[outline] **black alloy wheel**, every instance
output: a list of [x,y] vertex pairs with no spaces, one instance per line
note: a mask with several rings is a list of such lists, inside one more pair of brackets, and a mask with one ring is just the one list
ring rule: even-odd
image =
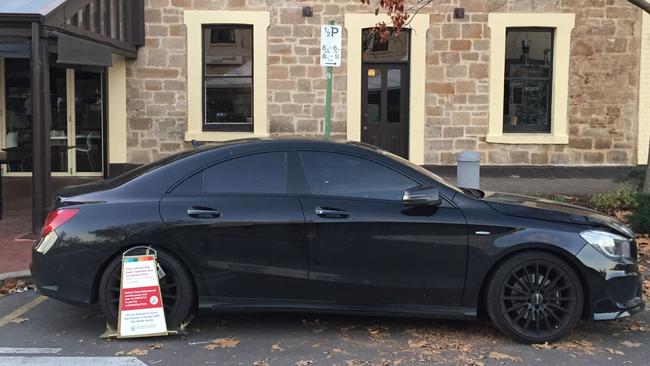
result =
[[572,268],[556,256],[543,252],[526,252],[514,256],[505,261],[497,270],[490,284],[487,302],[488,313],[499,329],[519,342],[528,343],[537,343],[550,342],[561,338],[573,329],[580,318],[583,305],[583,291],[580,281]]
[[[164,252],[158,250],[158,262],[165,275],[159,281],[168,330],[178,327],[182,321],[189,317],[194,305],[194,292],[191,278],[182,264],[174,257]],[[117,256],[107,267],[101,279],[99,291],[99,304],[107,320],[113,327],[117,326],[121,276],[121,257]]]

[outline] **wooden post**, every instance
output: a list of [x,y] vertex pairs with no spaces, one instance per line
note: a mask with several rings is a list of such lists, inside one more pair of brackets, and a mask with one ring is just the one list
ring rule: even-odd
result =
[[39,233],[45,216],[50,205],[48,191],[50,180],[51,155],[50,144],[51,111],[50,100],[49,61],[48,40],[43,36],[40,22],[33,22],[31,28],[31,87],[32,109],[32,138],[33,154],[32,183],[33,189],[32,212],[32,228],[35,233]]

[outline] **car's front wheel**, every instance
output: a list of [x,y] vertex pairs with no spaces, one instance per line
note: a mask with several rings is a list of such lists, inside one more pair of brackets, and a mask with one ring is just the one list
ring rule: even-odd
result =
[[581,316],[583,305],[583,290],[579,279],[575,272],[568,264],[558,257],[549,253],[536,251],[519,253],[509,258],[498,267],[489,284],[486,294],[486,305],[488,314],[499,330],[519,342],[530,344],[556,341],[566,335],[575,327]]
[[[158,262],[165,275],[159,281],[167,325],[168,329],[176,328],[191,314],[194,304],[194,291],[192,279],[182,263],[175,257],[158,249]],[[121,276],[122,259],[119,255],[109,263],[104,272],[100,281],[99,294],[99,305],[106,318],[107,322],[115,328],[117,325]]]

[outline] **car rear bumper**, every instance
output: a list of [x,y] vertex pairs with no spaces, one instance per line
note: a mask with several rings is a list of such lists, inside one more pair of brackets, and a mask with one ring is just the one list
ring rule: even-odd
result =
[[107,256],[106,252],[79,245],[74,245],[61,241],[45,254],[32,250],[32,262],[30,266],[32,277],[38,291],[46,296],[66,302],[80,304],[90,304],[96,302],[96,293],[95,288],[99,264],[104,262]]
[[586,304],[590,310],[591,316],[594,320],[611,320],[632,315],[641,311],[645,308],[643,297],[642,278],[637,263],[631,260],[614,260],[606,257],[590,245],[586,245],[576,256],[586,268],[585,276],[587,281],[589,297]]

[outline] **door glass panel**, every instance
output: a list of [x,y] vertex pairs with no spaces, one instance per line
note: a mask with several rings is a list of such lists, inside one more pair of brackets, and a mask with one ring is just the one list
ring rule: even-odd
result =
[[103,98],[102,75],[101,73],[83,71],[76,70],[75,75],[75,146],[76,172],[102,172],[103,162],[103,143],[102,139],[103,133],[102,129],[103,123]]
[[[32,100],[30,94],[30,64],[28,60],[24,59],[16,59],[6,58],[4,61],[5,68],[4,72],[5,78],[5,100],[6,114],[5,119],[6,123],[5,148],[9,149],[26,150],[31,151],[32,147]],[[30,172],[32,165],[31,158],[21,163],[16,163],[8,164],[7,169],[12,172]]]
[[369,68],[367,72],[367,94],[366,117],[366,121],[369,123],[376,123],[380,122],[381,114],[381,96],[382,76],[381,69]]
[[51,119],[50,144],[51,144],[51,172],[64,172],[68,171],[68,131],[67,102],[66,69],[53,67],[50,70],[50,87]]
[[301,152],[300,156],[304,172],[312,195],[319,195],[364,198],[382,199],[400,201],[405,190],[418,185],[414,181],[398,172],[377,163],[364,159],[341,154],[318,152]]
[[273,152],[253,155],[233,159],[213,166],[205,170],[204,183],[204,188],[207,193],[274,193],[278,194],[287,193],[287,172],[286,153],[282,152]]
[[397,123],[401,122],[401,111],[402,107],[401,102],[401,69],[392,69],[387,71],[387,122],[392,123]]

